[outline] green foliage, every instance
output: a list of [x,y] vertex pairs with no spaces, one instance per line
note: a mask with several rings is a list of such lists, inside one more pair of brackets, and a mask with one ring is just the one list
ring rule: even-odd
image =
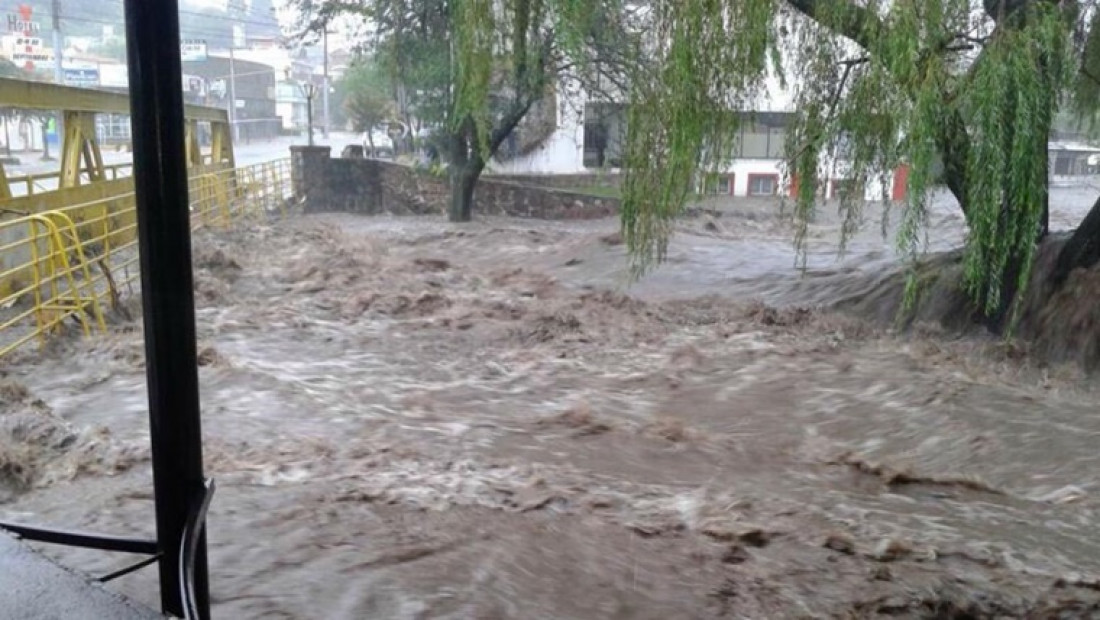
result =
[[[940,181],[935,171],[944,163],[949,187],[960,202],[970,228],[966,243],[965,286],[981,309],[991,314],[1000,309],[1007,276],[1022,290],[1028,280],[1047,192],[1047,139],[1054,111],[1068,88],[1079,56],[1071,40],[1078,21],[1075,3],[1033,0],[1007,15],[985,15],[981,4],[970,0],[923,0],[919,2],[828,0],[713,0],[706,2],[652,2],[653,56],[658,68],[636,82],[630,112],[622,229],[638,274],[664,259],[674,217],[682,210],[693,178],[724,164],[738,130],[738,110],[750,110],[770,77],[792,88],[797,119],[787,132],[786,174],[799,181],[794,211],[800,260],[804,261],[803,242],[820,198],[817,179],[835,177],[837,169],[857,187],[878,183],[885,188],[895,167],[909,165],[907,200],[901,205],[896,244],[914,263],[926,246],[928,196]],[[840,250],[861,222],[863,195],[840,196],[844,235]],[[1100,68],[1100,43],[1087,28],[1082,40]],[[1092,97],[1083,106],[1094,110],[1100,95],[1099,81],[1084,88]],[[906,297],[914,299],[917,281],[911,278]]]
[[361,59],[351,65],[342,79],[340,87],[344,92],[343,110],[357,132],[369,132],[378,126],[394,118],[395,107],[390,88],[391,84],[383,68],[365,59]]
[[336,15],[359,15],[370,27],[362,48],[390,73],[401,114],[453,134],[471,134],[470,139],[484,159],[538,101],[545,97],[558,78],[566,74],[584,81],[598,58],[604,70],[631,57],[628,38],[624,36],[620,18],[625,6],[620,0],[596,3],[577,0],[377,0],[367,3],[332,0],[292,0],[304,17],[303,28],[309,29]]

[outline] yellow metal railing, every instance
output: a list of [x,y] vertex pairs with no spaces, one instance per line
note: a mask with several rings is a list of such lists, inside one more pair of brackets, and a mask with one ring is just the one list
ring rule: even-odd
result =
[[[0,358],[36,340],[43,346],[52,332],[58,331],[67,320],[79,325],[85,335],[106,330],[105,309],[117,307],[123,294],[132,290],[140,275],[138,265],[136,209],[132,190],[120,194],[33,214],[0,214]],[[199,173],[190,178],[192,228],[225,228],[277,214],[284,215],[291,192],[290,160],[280,160],[241,168]]]
[[[61,172],[55,171],[8,177],[9,186],[13,194],[29,196],[57,190],[60,184]],[[132,162],[121,163],[106,165],[103,168],[105,180],[114,180],[129,177],[132,172]],[[87,183],[91,182],[91,174],[87,171],[81,171],[82,182]]]

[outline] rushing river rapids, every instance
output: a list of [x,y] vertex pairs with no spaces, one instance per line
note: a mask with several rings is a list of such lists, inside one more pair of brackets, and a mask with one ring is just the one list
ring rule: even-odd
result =
[[[789,226],[780,218],[750,210],[684,221],[665,267],[623,293],[625,262],[615,222],[555,223],[492,219],[457,228],[436,220],[319,216],[195,239],[207,469],[220,483],[208,523],[215,616],[225,618],[495,618],[1090,617],[1100,613],[1100,421],[1097,399],[1076,367],[1038,365],[995,340],[950,338],[930,325],[902,338],[854,319],[805,308],[854,292],[894,262],[874,227],[854,240],[844,261],[834,262],[835,223],[825,218],[812,229],[808,277],[794,272]],[[0,385],[0,516],[103,531],[152,533],[142,343],[134,324],[119,322],[109,337],[61,342],[51,351],[7,361]],[[107,572],[125,561],[93,552],[48,549],[65,563],[94,573]],[[119,580],[118,589],[155,604],[155,573],[148,570]],[[958,243],[958,224],[944,208],[931,229],[934,248]]]

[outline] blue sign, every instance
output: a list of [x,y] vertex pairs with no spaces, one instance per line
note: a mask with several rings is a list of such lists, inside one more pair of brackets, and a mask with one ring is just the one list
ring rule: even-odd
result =
[[63,71],[63,78],[66,85],[83,87],[94,86],[98,86],[100,79],[99,70],[96,68],[65,68]]

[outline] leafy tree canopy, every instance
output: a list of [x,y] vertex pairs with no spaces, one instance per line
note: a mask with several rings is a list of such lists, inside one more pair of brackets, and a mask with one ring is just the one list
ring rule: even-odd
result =
[[342,85],[345,95],[343,106],[346,114],[357,132],[368,132],[368,140],[371,131],[381,124],[393,119],[395,109],[390,82],[383,68],[366,58],[360,58],[350,66],[343,78]]
[[[1048,181],[1047,140],[1054,112],[1070,92],[1079,113],[1091,114],[1100,100],[1100,81],[1091,78],[1090,67],[1100,67],[1100,42],[1092,25],[1099,18],[1091,2],[1043,0],[927,0],[718,0],[701,2],[651,1],[652,57],[659,67],[644,80],[635,80],[629,118],[623,227],[637,271],[643,271],[664,258],[673,219],[683,204],[699,169],[724,165],[738,129],[739,115],[726,113],[732,109],[752,109],[752,102],[764,94],[769,75],[792,91],[797,119],[787,141],[786,172],[799,183],[795,203],[799,248],[817,204],[818,180],[829,165],[841,160],[857,186],[881,181],[900,164],[909,165],[908,198],[901,207],[898,246],[915,259],[924,247],[929,191],[941,181],[936,172],[942,162],[943,180],[959,202],[969,228],[964,257],[966,289],[985,312],[993,314],[1028,281],[1038,236],[1045,228]],[[859,218],[862,195],[841,200],[849,235]]]
[[453,191],[451,217],[458,222],[470,219],[474,186],[486,164],[532,109],[565,81],[586,82],[593,74],[621,75],[633,55],[633,37],[623,25],[630,12],[620,1],[594,2],[574,0],[295,0],[304,21],[303,31],[319,31],[335,16],[360,15],[369,34],[364,41],[394,77],[399,113],[408,121],[415,119],[436,125],[443,135]]

